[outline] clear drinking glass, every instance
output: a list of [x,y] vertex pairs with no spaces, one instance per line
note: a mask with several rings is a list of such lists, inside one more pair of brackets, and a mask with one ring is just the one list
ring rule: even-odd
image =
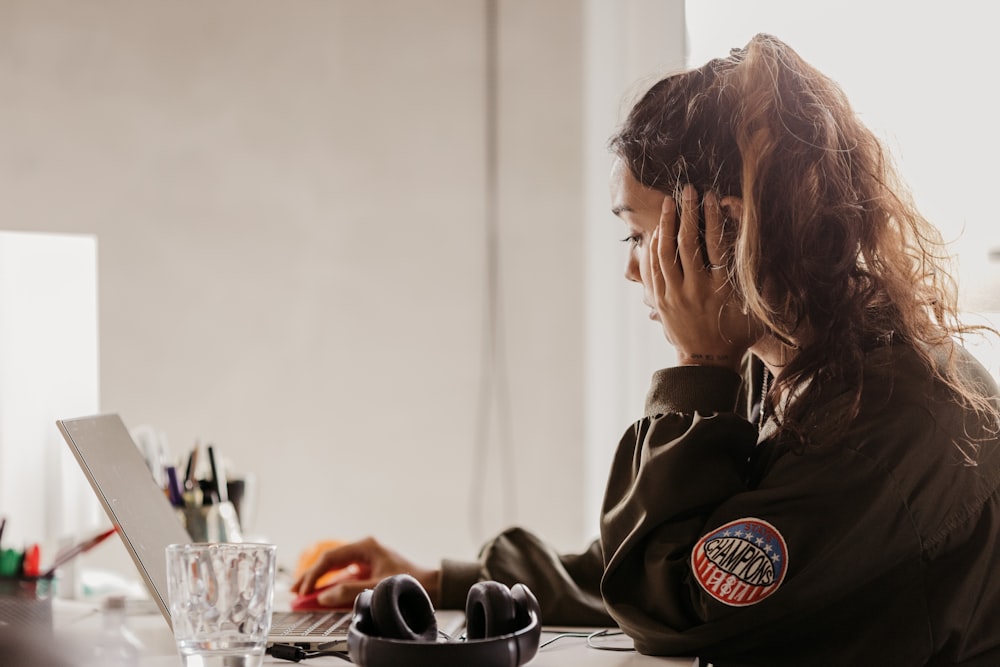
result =
[[233,543],[170,544],[166,549],[166,558],[170,613],[173,631],[184,667],[259,667],[262,663],[271,622],[276,556],[276,546],[267,544]]

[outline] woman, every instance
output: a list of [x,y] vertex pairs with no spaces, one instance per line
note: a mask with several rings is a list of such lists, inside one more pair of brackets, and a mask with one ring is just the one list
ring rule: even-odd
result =
[[[914,208],[875,136],[859,122],[839,88],[776,38],[760,35],[728,57],[659,81],[638,101],[610,145],[617,158],[611,179],[612,209],[629,227],[626,278],[642,285],[644,302],[678,353],[679,365],[654,374],[644,416],[626,432],[614,458],[603,507],[600,538],[583,554],[560,557],[527,532],[512,529],[490,542],[473,565],[444,562],[440,570],[419,568],[370,539],[329,553],[296,587],[305,592],[325,569],[359,562],[369,582],[400,570],[416,574],[442,606],[460,605],[470,583],[483,578],[525,582],[536,592],[547,624],[602,624],[608,613],[646,654],[701,656],[723,665],[1000,665],[1000,578],[991,575],[1000,557],[1000,400],[995,382],[955,341],[972,331],[961,324],[939,234]],[[348,604],[357,587],[346,583],[325,593],[330,604]]]

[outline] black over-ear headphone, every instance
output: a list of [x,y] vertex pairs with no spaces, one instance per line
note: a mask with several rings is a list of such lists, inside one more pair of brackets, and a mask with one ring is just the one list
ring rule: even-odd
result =
[[518,667],[532,659],[537,652],[541,632],[540,609],[536,598],[524,584],[516,584],[511,588],[494,581],[479,582],[469,590],[466,607],[466,639],[462,641],[438,641],[438,631],[432,604],[425,590],[412,576],[403,574],[390,577],[358,595],[355,601],[353,619],[348,632],[348,652],[353,662],[364,667]]

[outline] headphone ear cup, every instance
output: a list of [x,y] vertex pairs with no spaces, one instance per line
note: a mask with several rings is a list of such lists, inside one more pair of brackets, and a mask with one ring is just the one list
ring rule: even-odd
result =
[[536,619],[540,619],[541,615],[539,603],[534,595],[526,585],[519,583],[511,587],[511,596],[515,605],[515,631],[519,630],[528,626],[531,621],[531,613],[533,612]]
[[471,640],[488,638],[513,633],[517,628],[515,621],[515,605],[510,589],[497,581],[481,581],[471,587],[467,596],[466,613],[466,636]]
[[426,592],[416,579],[409,575],[401,574],[386,578],[377,584],[371,592],[370,607],[376,633],[381,637],[391,639],[422,641],[437,641],[438,631],[433,606]]
[[353,606],[352,625],[358,629],[361,633],[368,635],[375,635],[377,632],[371,612],[371,606],[372,590],[368,589],[363,591],[357,595]]

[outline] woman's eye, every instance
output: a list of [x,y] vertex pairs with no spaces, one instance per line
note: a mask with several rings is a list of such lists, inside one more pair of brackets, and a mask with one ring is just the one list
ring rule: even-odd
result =
[[638,246],[641,241],[641,236],[638,234],[632,234],[620,240],[624,243],[627,243],[633,246]]

